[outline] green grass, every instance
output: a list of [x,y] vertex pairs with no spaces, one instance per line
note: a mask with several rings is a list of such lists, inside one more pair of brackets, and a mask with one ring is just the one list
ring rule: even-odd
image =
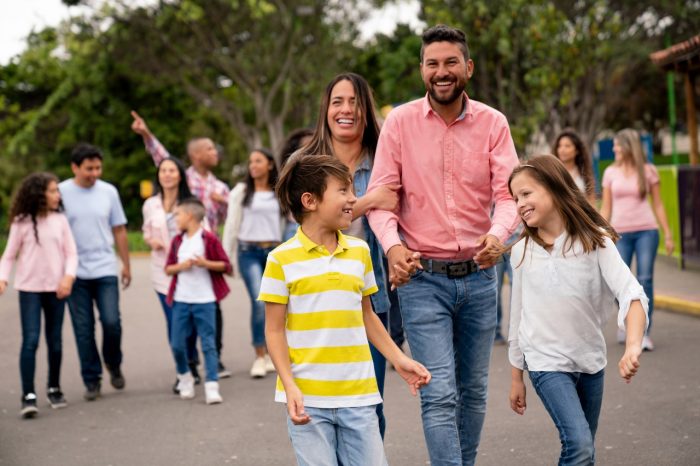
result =
[[[150,249],[143,239],[143,235],[141,231],[128,231],[127,235],[128,239],[129,249],[130,252],[149,252]],[[4,251],[6,246],[7,240],[7,232],[2,232],[0,235],[0,251]]]

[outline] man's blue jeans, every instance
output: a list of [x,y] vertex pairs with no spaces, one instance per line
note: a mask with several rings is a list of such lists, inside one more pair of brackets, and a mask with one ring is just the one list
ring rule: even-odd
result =
[[122,362],[121,340],[122,332],[120,318],[118,280],[116,276],[108,276],[95,279],[76,279],[68,302],[80,360],[82,380],[86,384],[94,384],[101,379],[102,369],[100,357],[95,340],[95,316],[93,308],[93,300],[96,305],[103,332],[102,357],[106,366],[110,368],[118,369]]
[[36,353],[39,343],[41,331],[41,317],[43,308],[45,327],[45,337],[47,345],[48,367],[48,377],[47,386],[51,388],[60,387],[60,370],[62,359],[62,328],[64,316],[65,300],[56,298],[56,293],[46,292],[31,292],[19,291],[19,299],[22,334],[22,342],[20,354],[20,369],[23,394],[35,393],[34,381],[36,362]]
[[175,301],[172,310],[171,346],[175,360],[178,374],[189,374],[187,346],[187,339],[195,329],[200,338],[201,349],[204,355],[206,377],[206,381],[218,381],[218,358],[215,341],[216,327],[216,302],[194,304]]
[[274,248],[263,248],[250,243],[239,242],[238,251],[238,265],[251,302],[251,323],[252,343],[254,347],[260,347],[265,346],[265,303],[257,300],[260,290],[262,278],[268,255]]
[[496,324],[496,311],[497,289],[494,267],[457,278],[450,278],[446,275],[418,270],[408,283],[398,289],[404,327],[413,358],[426,366],[433,376],[431,382],[420,390],[423,427],[432,466],[474,464],[486,410],[488,375],[489,365]]
[[510,253],[504,253],[501,260],[496,264],[497,284],[497,316],[496,339],[500,338],[503,339],[502,318],[503,314],[502,291],[505,276],[507,275],[512,286],[512,271],[510,263]]
[[562,448],[558,466],[587,466],[595,464],[595,452],[594,443],[602,401],[604,384],[604,369],[594,374],[558,372],[543,372],[529,371],[529,375],[533,385],[559,432]]
[[653,279],[654,265],[659,243],[659,233],[657,229],[652,230],[647,230],[622,233],[616,244],[618,250],[624,262],[630,267],[634,255],[636,255],[637,266],[636,273],[637,279],[642,286],[649,300],[649,324],[647,333],[651,330],[653,309],[654,309]]
[[288,431],[299,466],[385,466],[387,462],[381,437],[378,428],[375,406],[344,408],[324,408],[304,407],[311,420],[307,425],[294,425],[287,414]]

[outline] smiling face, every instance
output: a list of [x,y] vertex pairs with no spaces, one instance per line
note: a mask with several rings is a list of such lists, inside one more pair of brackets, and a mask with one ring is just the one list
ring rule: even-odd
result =
[[167,159],[160,164],[158,171],[158,179],[159,183],[164,190],[177,188],[181,180],[181,177],[177,165],[173,162]]
[[263,153],[256,151],[254,151],[249,155],[248,168],[250,175],[253,180],[265,180],[269,177],[270,173],[273,168],[273,164]]
[[96,157],[94,158],[85,158],[79,166],[74,163],[71,164],[71,168],[74,174],[76,183],[83,188],[89,188],[95,185],[96,181],[101,177],[102,169],[102,160]]
[[512,179],[510,187],[513,194],[513,198],[516,203],[518,213],[523,221],[531,228],[546,228],[552,225],[561,218],[550,193],[539,183],[525,171],[518,174]]
[[315,200],[315,206],[316,214],[325,226],[332,230],[342,230],[348,228],[352,221],[352,209],[357,200],[349,181],[342,181],[334,177],[329,176],[326,180],[326,189],[321,200]]
[[48,211],[57,211],[60,204],[61,197],[57,182],[55,181],[50,181],[47,186],[45,194],[46,194],[46,206]]
[[362,138],[364,130],[364,123],[363,118],[359,111],[356,100],[357,98],[353,84],[347,80],[340,80],[332,89],[330,96],[327,114],[327,123],[333,140],[344,142],[351,142]]
[[577,152],[576,148],[573,142],[569,137],[564,136],[560,138],[560,139],[557,145],[556,156],[565,164],[572,161],[576,158]]
[[423,52],[423,61],[420,66],[423,81],[432,101],[441,105],[448,105],[453,103],[461,97],[473,72],[473,63],[471,59],[467,61],[461,48],[456,43],[441,41],[426,45]]

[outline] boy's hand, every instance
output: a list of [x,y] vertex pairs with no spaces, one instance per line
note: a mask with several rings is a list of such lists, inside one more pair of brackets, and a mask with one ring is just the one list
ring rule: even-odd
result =
[[524,415],[526,408],[526,389],[524,384],[522,380],[518,381],[512,380],[511,384],[510,395],[510,403],[511,409],[515,412],[520,415]]
[[178,264],[180,265],[179,266],[179,271],[185,271],[190,269],[193,267],[194,263],[193,259],[188,259]]
[[207,261],[204,257],[200,256],[196,256],[195,258],[190,260],[192,263],[192,265],[204,268],[208,267],[207,266]]
[[290,418],[295,425],[304,425],[310,422],[311,420],[310,416],[305,413],[303,402],[303,394],[296,385],[285,390],[287,401],[287,407]]
[[625,379],[626,383],[630,383],[632,378],[637,372],[640,365],[639,360],[642,350],[640,345],[633,344],[635,345],[627,345],[624,353],[618,365],[621,377]]
[[431,375],[427,369],[421,364],[414,360],[403,355],[400,359],[393,364],[397,372],[406,382],[409,386],[412,395],[416,396],[419,389],[423,386],[428,384],[431,379]]

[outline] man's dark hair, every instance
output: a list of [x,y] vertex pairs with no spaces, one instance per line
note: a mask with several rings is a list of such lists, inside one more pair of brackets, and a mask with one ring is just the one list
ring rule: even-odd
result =
[[89,159],[96,159],[103,160],[103,155],[100,149],[95,146],[88,144],[84,143],[80,143],[72,150],[71,157],[71,163],[80,166],[84,160]]
[[420,62],[423,63],[423,58],[424,50],[426,46],[435,42],[449,42],[457,44],[463,52],[465,62],[470,59],[470,54],[465,33],[459,29],[453,28],[443,24],[439,24],[426,30],[422,35],[422,44],[420,52]]
[[331,177],[345,183],[352,184],[352,177],[347,167],[335,157],[328,155],[304,155],[296,154],[290,157],[282,172],[276,186],[276,192],[283,214],[287,216],[290,212],[295,220],[301,224],[305,213],[301,198],[304,193],[310,193],[318,199],[322,200],[327,187],[327,178]]

